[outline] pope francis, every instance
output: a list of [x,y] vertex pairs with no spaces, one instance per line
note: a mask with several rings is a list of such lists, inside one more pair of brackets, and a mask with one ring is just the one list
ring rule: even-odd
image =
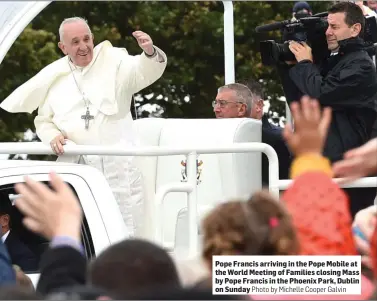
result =
[[104,174],[116,198],[126,224],[132,235],[137,235],[142,228],[143,195],[141,175],[132,157],[88,156],[71,157],[64,155],[63,145],[69,142],[82,145],[121,145],[125,147],[134,145],[136,141],[132,131],[132,118],[130,112],[130,107],[133,94],[150,85],[161,77],[167,65],[167,58],[164,52],[154,45],[149,35],[141,31],[132,33],[143,51],[140,55],[130,56],[126,49],[113,47],[109,41],[105,41],[94,47],[93,36],[87,22],[81,18],[75,17],[64,20],[59,28],[60,40],[58,46],[66,56],[45,67],[35,76],[18,88],[2,102],[1,107],[8,112],[26,112],[31,113],[38,108],[38,114],[35,120],[36,132],[42,142],[50,144],[54,152],[59,156],[58,161],[88,164],[97,168]]

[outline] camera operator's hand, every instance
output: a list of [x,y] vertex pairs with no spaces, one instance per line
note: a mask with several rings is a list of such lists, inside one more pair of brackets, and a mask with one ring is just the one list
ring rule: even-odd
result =
[[299,43],[294,41],[290,41],[289,46],[289,48],[294,55],[295,55],[297,62],[299,62],[305,60],[309,60],[313,62],[312,49],[305,43]]

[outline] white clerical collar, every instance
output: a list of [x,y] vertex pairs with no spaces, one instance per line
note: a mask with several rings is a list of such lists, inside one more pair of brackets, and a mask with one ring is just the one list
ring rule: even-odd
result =
[[77,70],[81,72],[83,71],[85,67],[79,66],[73,63],[74,62],[70,59],[72,58],[67,59],[69,60],[69,63],[72,67],[73,65],[74,70]]
[[10,230],[8,230],[1,238],[2,242],[4,243],[10,232]]
[[339,47],[337,47],[337,49],[332,50],[332,53],[331,51],[330,56],[333,56],[338,55],[339,51]]

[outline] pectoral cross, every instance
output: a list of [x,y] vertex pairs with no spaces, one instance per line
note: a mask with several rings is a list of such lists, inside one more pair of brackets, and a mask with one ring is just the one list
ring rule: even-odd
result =
[[87,130],[89,127],[89,121],[95,118],[94,117],[93,115],[90,115],[89,107],[87,107],[86,114],[81,116],[81,118],[85,120],[85,129]]

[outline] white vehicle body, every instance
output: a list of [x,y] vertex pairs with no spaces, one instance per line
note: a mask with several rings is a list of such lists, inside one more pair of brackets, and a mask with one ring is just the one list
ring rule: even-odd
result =
[[[85,250],[95,256],[110,245],[129,237],[129,234],[126,228],[114,197],[110,188],[103,175],[95,169],[84,165],[65,164],[47,161],[9,160],[0,160],[0,188],[7,187],[24,181],[24,176],[27,175],[39,181],[49,181],[49,173],[53,170],[59,174],[66,183],[70,184],[78,196],[87,224],[84,231],[89,231],[90,241],[86,240],[83,241]],[[28,274],[34,284],[37,282],[39,274]]]

